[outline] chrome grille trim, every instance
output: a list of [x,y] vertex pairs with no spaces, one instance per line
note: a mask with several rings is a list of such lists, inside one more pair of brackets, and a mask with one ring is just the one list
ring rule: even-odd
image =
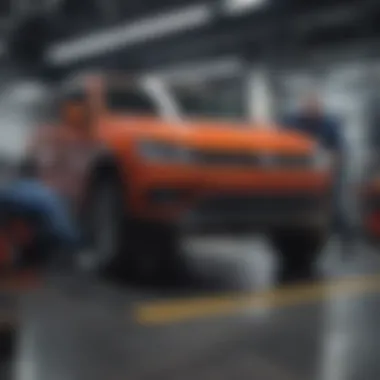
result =
[[[283,155],[260,154],[256,153],[254,154],[235,152],[232,153],[228,152],[195,151],[194,151],[192,153],[194,162],[203,165],[221,166],[250,167],[269,167],[308,167],[312,165],[312,156],[308,155],[289,155],[281,154]],[[269,160],[269,165],[268,162],[267,157]]]

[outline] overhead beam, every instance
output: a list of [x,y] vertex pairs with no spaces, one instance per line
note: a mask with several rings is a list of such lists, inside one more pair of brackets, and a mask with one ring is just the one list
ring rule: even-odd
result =
[[267,4],[270,0],[224,0],[224,10],[227,14],[232,15],[239,15],[246,12],[251,12],[256,10]]
[[110,52],[116,49],[128,47],[147,41],[163,37],[171,34],[185,31],[205,25],[211,21],[213,14],[212,9],[206,5],[202,5],[190,6],[179,10],[175,10],[158,16],[149,17],[130,23],[109,29],[105,32],[94,33],[88,36],[62,43],[52,47],[47,53],[47,60],[52,63],[58,65],[70,64],[77,61],[90,58]]
[[296,29],[300,34],[316,28],[343,25],[354,20],[370,11],[370,5],[372,4],[372,0],[362,0],[360,7],[356,4],[331,6],[312,12],[306,18],[301,15],[297,16],[294,25]]
[[[118,50],[139,45],[148,41],[152,42],[163,37],[171,37],[177,33],[189,31],[206,25],[214,20],[214,8],[206,4],[199,4],[175,10],[156,16],[146,17],[128,24],[114,27],[102,32],[92,33],[87,36],[66,41],[52,46],[47,52],[46,56],[47,62],[56,66],[67,66],[103,56]],[[307,32],[311,29],[331,24],[348,22],[356,17],[362,17],[364,12],[368,12],[368,4],[374,0],[363,0],[359,12],[355,12],[352,6],[329,6],[317,12],[306,12],[301,15],[295,15],[292,25],[300,32]],[[268,33],[268,25],[254,26],[249,26],[251,32],[245,38],[249,40],[261,40],[263,35]],[[260,0],[235,0],[245,2],[245,7],[249,3],[254,7],[259,5],[255,2]],[[241,30],[235,31],[236,27],[230,33],[241,33]],[[272,0],[263,0],[269,4]]]

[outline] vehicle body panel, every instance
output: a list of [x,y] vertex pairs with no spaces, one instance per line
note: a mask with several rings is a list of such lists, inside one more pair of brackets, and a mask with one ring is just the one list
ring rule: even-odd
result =
[[[106,110],[97,91],[91,99],[96,106],[93,116],[91,135],[86,137],[80,136],[80,131],[68,132],[70,128],[62,124],[42,133],[37,142],[38,149],[50,144],[60,151],[66,152],[66,158],[77,140],[85,141],[84,145],[77,145],[77,149],[81,150],[82,156],[86,156],[86,150],[82,148],[85,144],[88,148],[86,163],[80,172],[76,171],[74,182],[79,186],[76,196],[82,199],[86,196],[86,181],[88,174],[85,169],[91,168],[91,161],[104,154],[112,155],[117,163],[125,188],[125,201],[134,218],[169,223],[181,223],[192,212],[202,216],[205,209],[210,210],[204,203],[213,204],[218,210],[229,204],[229,210],[235,209],[233,219],[246,212],[250,215],[247,219],[265,224],[276,223],[279,219],[283,225],[291,221],[292,215],[304,222],[309,218],[313,219],[321,214],[328,216],[331,182],[331,174],[329,170],[322,170],[312,167],[294,167],[283,165],[262,165],[256,162],[247,164],[247,158],[254,156],[261,157],[267,155],[281,159],[294,156],[311,157],[316,149],[316,144],[313,140],[295,132],[283,131],[275,125],[254,125],[212,120],[168,120],[158,117],[112,113]],[[191,151],[199,161],[179,162],[156,162],[148,160],[140,155],[139,144],[144,141],[174,145]],[[293,202],[284,217],[277,217],[275,212],[266,221],[265,209],[255,215],[255,211],[263,198],[269,204],[279,202],[279,206]],[[297,197],[314,199],[316,203],[310,209],[298,210],[300,214],[297,216]],[[224,215],[212,212],[211,219],[222,221]],[[238,198],[245,199],[250,207],[239,206]],[[210,158],[222,157],[222,161],[206,161]],[[73,170],[68,169],[67,175],[73,177]],[[219,198],[218,202],[214,203],[215,198]]]

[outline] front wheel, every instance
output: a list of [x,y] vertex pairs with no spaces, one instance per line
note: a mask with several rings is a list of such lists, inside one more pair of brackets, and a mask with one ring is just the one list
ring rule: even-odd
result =
[[120,265],[120,259],[126,257],[127,252],[126,245],[128,240],[127,215],[122,192],[122,187],[115,178],[104,178],[95,180],[89,192],[83,220],[83,228],[85,235],[86,243],[86,247],[82,252],[78,254],[77,262],[80,270],[95,274],[96,273],[100,274],[114,269]]
[[90,274],[110,274],[129,278],[139,282],[152,282],[171,279],[179,273],[180,259],[178,240],[178,235],[173,227],[133,220],[126,208],[122,185],[113,179],[103,179],[96,182],[92,189],[89,204],[87,208],[85,225],[89,244],[87,249],[79,256],[80,268]]
[[327,237],[326,232],[320,229],[312,228],[304,228],[292,229],[286,228],[271,232],[269,236],[270,241],[280,260],[278,276],[280,282],[295,280],[308,280],[313,278],[316,274],[316,269],[315,264],[325,244]]

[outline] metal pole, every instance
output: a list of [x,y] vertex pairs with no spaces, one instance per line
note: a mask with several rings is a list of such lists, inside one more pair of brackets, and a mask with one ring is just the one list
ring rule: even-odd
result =
[[291,32],[292,30],[291,10],[289,7],[289,3],[283,2],[273,2],[269,10],[268,18],[269,32],[263,46],[263,62],[266,68],[267,73],[268,91],[271,95],[271,100],[272,116],[275,120],[279,119],[281,111],[281,91],[280,74],[284,69],[286,63],[286,59],[289,54],[290,41],[293,36]]

